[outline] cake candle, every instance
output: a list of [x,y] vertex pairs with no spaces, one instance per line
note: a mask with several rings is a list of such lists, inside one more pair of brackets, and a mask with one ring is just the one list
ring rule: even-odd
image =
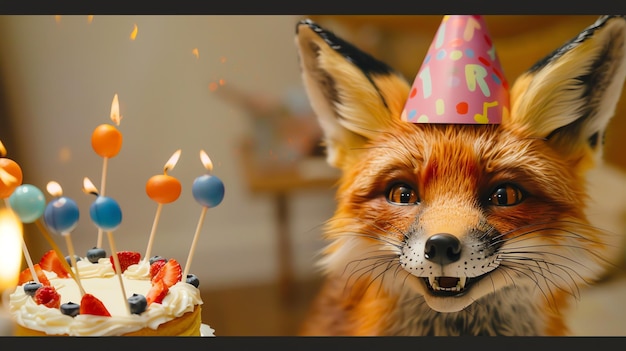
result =
[[200,176],[195,179],[192,185],[192,192],[195,200],[202,205],[201,213],[189,252],[182,277],[185,280],[188,274],[199,235],[207,210],[218,205],[222,202],[224,196],[225,190],[223,182],[217,177],[211,174],[213,169],[213,165],[211,160],[204,150],[200,150],[200,156],[201,162],[208,171],[208,173]]
[[102,231],[106,231],[111,251],[116,274],[119,281],[122,295],[128,314],[131,314],[130,308],[126,301],[127,297],[122,277],[122,273],[121,266],[117,252],[113,235],[113,231],[117,229],[121,223],[122,219],[122,213],[119,204],[112,198],[99,194],[97,190],[89,178],[85,177],[83,181],[83,191],[87,194],[97,195],[96,200],[90,205],[90,216],[94,224]]
[[181,154],[181,150],[180,149],[175,152],[165,164],[162,175],[159,174],[151,177],[146,184],[146,192],[148,196],[158,204],[156,212],[148,242],[147,248],[144,256],[144,260],[148,260],[150,255],[156,230],[163,205],[177,200],[180,195],[182,188],[180,181],[166,173],[174,168]]
[[[9,198],[9,202],[10,206],[20,219],[22,223],[30,223],[34,222],[46,240],[59,257],[63,257],[62,253],[52,238],[41,218],[44,212],[46,206],[44,193],[39,188],[31,184],[22,184],[16,188]],[[61,264],[69,274],[76,280],[75,274],[69,265],[66,260],[61,260]],[[31,268],[32,264],[28,250],[24,242],[24,253],[32,273],[34,268]]]
[[[71,238],[71,231],[77,226],[80,214],[76,202],[70,198],[63,196],[60,184],[54,181],[50,181],[45,188],[49,194],[55,197],[45,208],[43,213],[44,221],[50,230],[54,233],[59,234],[64,237],[72,264],[75,268],[75,279],[80,291],[82,297],[86,293],[81,283],[79,271],[76,263],[74,250]],[[63,258],[62,254],[59,258]]]
[[[101,180],[100,193],[101,197],[105,195],[106,179],[109,158],[116,156],[119,152],[121,148],[123,139],[121,132],[115,127],[120,125],[122,117],[119,112],[119,102],[118,95],[115,93],[112,103],[110,117],[115,124],[115,126],[108,124],[102,124],[96,127],[93,132],[91,138],[91,144],[94,151],[103,158],[103,163]],[[102,241],[102,229],[98,228],[98,232],[97,247],[101,247]]]

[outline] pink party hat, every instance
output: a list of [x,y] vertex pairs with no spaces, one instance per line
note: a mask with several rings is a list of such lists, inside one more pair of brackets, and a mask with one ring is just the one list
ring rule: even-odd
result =
[[415,79],[402,114],[402,119],[414,123],[481,124],[499,124],[504,116],[509,113],[509,87],[482,16],[456,15],[445,15],[421,67]]

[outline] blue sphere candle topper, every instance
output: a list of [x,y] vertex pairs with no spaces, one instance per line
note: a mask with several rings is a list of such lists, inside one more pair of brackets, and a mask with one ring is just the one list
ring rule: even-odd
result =
[[71,231],[77,226],[79,218],[79,210],[76,202],[72,199],[62,195],[62,188],[57,182],[52,181],[48,183],[46,188],[49,194],[56,197],[49,202],[44,211],[44,221],[46,225],[53,233],[62,235],[65,239],[72,265],[76,268],[74,276],[82,297],[86,293],[81,283],[79,272],[75,257],[76,257],[71,239]]
[[200,150],[200,158],[202,163],[209,173],[200,176],[195,179],[192,185],[192,192],[195,200],[203,206],[198,224],[194,236],[182,276],[186,277],[189,271],[189,270],[195,249],[204,218],[208,209],[215,207],[221,203],[225,194],[225,188],[223,182],[217,177],[210,174],[212,172],[213,166],[212,162],[204,150]]
[[94,224],[102,231],[106,231],[111,251],[116,274],[120,284],[121,292],[128,314],[131,314],[130,308],[126,302],[127,296],[122,278],[122,272],[112,232],[118,228],[122,220],[122,213],[119,204],[113,198],[100,195],[95,186],[86,176],[83,181],[83,192],[87,194],[96,195],[97,197],[90,207],[90,217]]
[[62,196],[62,190],[60,186],[57,182],[52,181],[47,184],[47,189],[50,194],[56,197],[48,203],[44,210],[44,221],[46,225],[53,233],[60,234],[70,233],[78,224],[80,212],[75,201],[68,197]]

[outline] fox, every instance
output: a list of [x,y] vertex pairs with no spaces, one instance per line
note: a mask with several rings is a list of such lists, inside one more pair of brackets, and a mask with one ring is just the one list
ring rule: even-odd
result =
[[301,336],[571,336],[566,314],[583,286],[595,284],[616,265],[610,257],[620,241],[619,235],[592,224],[586,214],[589,196],[587,173],[601,164],[607,126],[616,111],[626,75],[626,16],[599,16],[598,20],[516,77],[510,89],[510,110],[499,124],[408,123],[401,115],[412,85],[397,70],[311,20],[305,18],[296,22],[295,41],[302,84],[322,130],[326,162],[341,172],[336,187],[334,214],[324,224],[323,241],[318,264],[323,280],[297,333]]

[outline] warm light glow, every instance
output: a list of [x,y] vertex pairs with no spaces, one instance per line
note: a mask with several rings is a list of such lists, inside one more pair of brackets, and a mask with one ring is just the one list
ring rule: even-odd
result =
[[138,29],[138,28],[137,24],[134,24],[134,28],[132,32],[131,33],[130,38],[131,40],[135,40],[137,35]]
[[194,48],[192,51],[193,55],[197,58],[199,58],[199,52],[197,48]]
[[69,147],[65,146],[63,147],[61,147],[58,153],[58,158],[61,163],[67,163],[71,160],[72,156],[71,150]]
[[115,126],[119,126],[121,121],[122,117],[120,114],[119,103],[118,96],[119,95],[115,94],[112,102],[111,109],[110,119],[117,125]]
[[219,85],[222,86],[226,84],[225,79],[219,79]]
[[98,191],[94,184],[92,183],[88,177],[84,177],[83,182],[83,187],[82,191],[87,194],[91,194],[98,195]]
[[178,161],[180,157],[182,150],[180,149],[178,149],[170,158],[166,163],[164,167],[164,174],[167,174],[167,171],[174,169],[174,168]]
[[58,23],[60,23],[61,19],[61,15],[55,15],[55,21]]
[[215,82],[211,82],[209,85],[209,90],[211,91],[213,91],[217,90],[218,86],[219,85]]
[[226,61],[226,57],[221,57],[220,60],[221,63],[225,63]]
[[5,157],[7,155],[7,151],[0,139],[0,157]]
[[202,163],[206,169],[210,172],[213,170],[213,164],[211,160],[204,150],[201,150],[200,153],[200,158]]
[[10,288],[14,288],[17,285],[21,266],[22,248],[22,240],[23,231],[22,224],[17,215],[10,208],[0,208],[0,243],[2,243],[0,246],[0,293]]
[[92,15],[88,15],[87,18],[88,23],[92,23],[93,19],[94,16]]
[[54,181],[51,181],[47,183],[46,188],[47,192],[54,197],[58,197],[62,196],[63,190],[62,192],[62,188],[58,182]]

